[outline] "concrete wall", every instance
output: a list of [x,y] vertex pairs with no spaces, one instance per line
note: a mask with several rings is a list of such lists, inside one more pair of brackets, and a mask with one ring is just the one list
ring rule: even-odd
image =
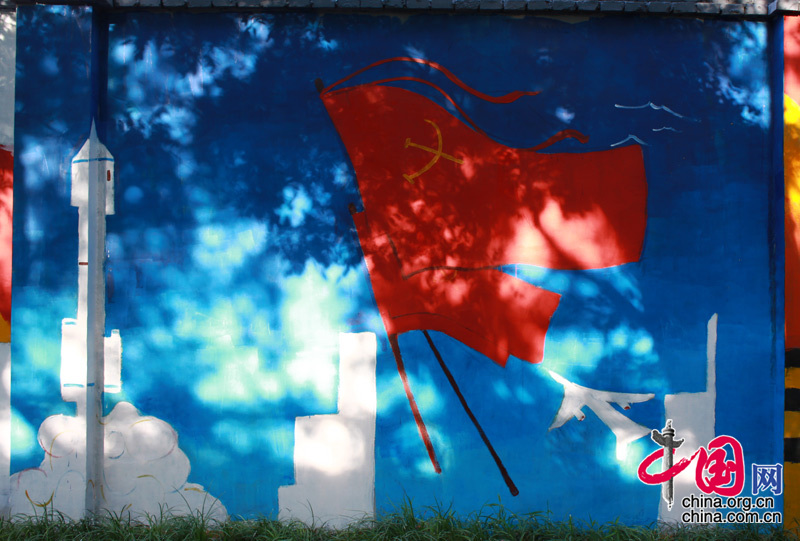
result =
[[101,508],[141,515],[166,508],[213,515],[294,517],[336,524],[399,505],[408,497],[417,509],[441,504],[465,514],[499,501],[512,511],[649,524],[658,519],[681,520],[681,498],[697,489],[697,458],[674,480],[671,506],[665,485],[642,483],[639,464],[661,449],[649,435],[671,421],[687,458],[719,436],[735,437],[743,451],[731,492],[778,494],[755,482],[752,466],[781,464],[782,259],[776,134],[768,23],[718,20],[416,15],[93,12],[90,8],[26,6],[18,9],[15,142],[11,509],[37,514],[51,507],[73,516]]

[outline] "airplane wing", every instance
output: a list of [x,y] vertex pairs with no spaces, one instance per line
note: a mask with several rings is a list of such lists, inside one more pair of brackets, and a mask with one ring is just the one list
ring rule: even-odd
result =
[[598,400],[605,402],[618,404],[624,410],[630,409],[630,405],[633,403],[639,403],[647,401],[655,397],[654,393],[625,393],[602,391],[590,390],[592,396]]
[[563,426],[573,415],[581,421],[585,417],[580,408],[588,406],[599,418],[617,437],[617,453],[620,457],[629,443],[648,434],[649,429],[633,421],[612,407],[611,403],[615,403],[625,410],[629,409],[631,403],[640,403],[654,398],[655,394],[610,392],[591,389],[572,383],[565,378],[549,370],[550,376],[564,387],[564,399],[549,430]]
[[550,430],[560,427],[567,422],[570,418],[575,417],[582,421],[586,416],[581,412],[581,408],[586,405],[577,394],[569,392],[565,386],[565,394],[560,407],[549,429]]

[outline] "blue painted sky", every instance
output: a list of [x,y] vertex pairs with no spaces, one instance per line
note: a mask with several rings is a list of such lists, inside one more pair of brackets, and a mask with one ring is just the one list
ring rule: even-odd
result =
[[[550,510],[555,514],[649,523],[656,519],[659,489],[639,483],[634,470],[653,445],[640,439],[623,462],[615,460],[613,434],[594,416],[547,432],[561,400],[561,389],[545,372],[551,369],[581,385],[605,390],[656,393],[656,399],[633,408],[629,416],[649,428],[663,427],[665,393],[704,391],[706,321],[719,313],[717,433],[734,435],[744,443],[748,461],[778,462],[772,398],[776,375],[769,370],[773,352],[768,249],[770,128],[765,26],[753,22],[598,18],[565,21],[531,17],[432,15],[226,15],[119,13],[110,19],[107,107],[101,132],[116,161],[116,215],[108,217],[107,329],[119,329],[123,340],[123,393],[108,396],[108,407],[123,399],[175,426],[192,467],[190,481],[202,484],[236,515],[277,514],[277,486],[293,483],[294,416],[336,412],[338,332],[373,331],[379,336],[376,498],[384,510],[408,496],[420,507],[440,502],[466,513],[499,499],[515,511]],[[454,99],[496,140],[515,147],[534,146],[562,129],[576,129],[591,137],[585,145],[569,139],[551,148],[554,153],[609,149],[634,136],[642,145],[649,190],[647,231],[641,261],[612,269],[566,272],[519,266],[503,270],[563,295],[547,336],[544,362],[538,367],[512,358],[504,369],[445,335],[433,333],[434,339],[521,491],[516,499],[510,495],[419,332],[400,336],[412,385],[442,461],[443,475],[434,474],[413,422],[374,301],[347,204],[361,204],[349,157],[314,88],[316,77],[329,84],[374,61],[396,56],[422,56],[445,66],[470,85],[489,94],[538,89],[542,94],[502,106],[486,104],[453,90]],[[59,397],[60,319],[74,316],[77,290],[77,211],[69,205],[69,161],[90,132],[88,15],[85,11],[21,7],[19,21],[13,330],[13,400],[16,428],[12,471],[37,464],[42,457],[32,434],[47,414],[72,411]],[[424,67],[392,65],[378,69],[372,78],[412,75],[446,83]],[[622,497],[602,498],[609,489]]]

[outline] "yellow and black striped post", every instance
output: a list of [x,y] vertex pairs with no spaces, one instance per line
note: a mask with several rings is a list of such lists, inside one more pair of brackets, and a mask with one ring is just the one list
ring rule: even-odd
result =
[[784,437],[784,525],[788,528],[793,528],[800,525],[800,485],[800,348],[786,350],[785,367],[785,414]]

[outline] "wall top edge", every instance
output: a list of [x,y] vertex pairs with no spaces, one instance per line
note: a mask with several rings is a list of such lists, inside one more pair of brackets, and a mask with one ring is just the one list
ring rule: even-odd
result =
[[643,15],[708,17],[759,19],[782,15],[800,14],[800,0],[751,1],[747,0],[712,1],[610,0],[53,0],[0,0],[0,11],[12,10],[21,5],[45,4],[58,5],[86,5],[116,10],[144,9],[153,10],[197,10],[214,11],[251,10],[288,11],[292,10],[341,11],[372,13],[379,11],[405,11],[508,13],[518,14],[523,12],[568,15],[573,14],[588,15],[594,13],[634,14]]

